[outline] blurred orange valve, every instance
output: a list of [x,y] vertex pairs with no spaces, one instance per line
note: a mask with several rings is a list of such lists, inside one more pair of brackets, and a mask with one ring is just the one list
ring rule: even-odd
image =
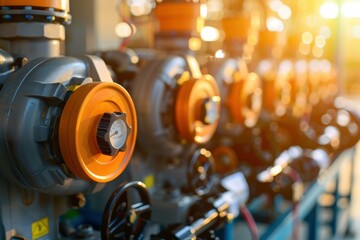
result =
[[260,79],[256,74],[252,72],[247,75],[245,79],[236,79],[231,86],[229,95],[227,101],[229,107],[232,115],[235,121],[239,123],[244,124],[248,127],[253,127],[257,122],[259,118],[262,105],[262,88]]
[[210,75],[206,75],[199,79],[190,79],[186,80],[181,84],[176,96],[175,105],[175,120],[177,128],[182,138],[190,142],[205,143],[212,137],[216,130],[220,113],[220,95],[218,87],[214,79]]

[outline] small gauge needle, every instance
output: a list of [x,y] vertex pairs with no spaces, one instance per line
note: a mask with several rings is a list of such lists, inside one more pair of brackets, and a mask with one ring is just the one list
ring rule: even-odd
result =
[[113,137],[113,136],[118,134],[118,131],[116,131],[109,137]]

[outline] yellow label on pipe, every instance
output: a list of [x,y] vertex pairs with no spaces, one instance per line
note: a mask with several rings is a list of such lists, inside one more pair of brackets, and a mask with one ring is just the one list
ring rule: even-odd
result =
[[32,239],[35,240],[45,236],[45,235],[49,234],[49,220],[46,216],[46,218],[41,219],[38,221],[34,222],[31,224],[32,234]]

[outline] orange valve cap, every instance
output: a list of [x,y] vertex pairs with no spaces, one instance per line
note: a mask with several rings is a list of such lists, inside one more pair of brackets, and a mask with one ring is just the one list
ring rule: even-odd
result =
[[51,8],[64,11],[69,12],[69,0],[30,0],[32,1],[26,0],[0,0],[0,6],[8,7],[15,6],[30,6],[34,7]]
[[108,182],[119,176],[123,171],[127,165],[132,155],[135,145],[137,130],[137,122],[135,108],[132,99],[124,88],[117,84],[110,82],[98,82],[83,85],[76,89],[69,98],[65,105],[60,119],[59,132],[59,139],[60,149],[66,165],[73,174],[86,180],[91,180],[97,182]]
[[200,16],[201,16],[201,1],[194,2],[196,1],[166,1],[158,3],[154,11],[157,19],[158,23],[159,32],[191,32],[196,31]]
[[252,72],[248,74],[247,78],[238,80],[231,85],[230,92],[227,100],[227,104],[230,110],[230,112],[235,122],[243,124],[247,127],[254,127],[259,119],[262,106],[262,90],[261,81],[257,74]]

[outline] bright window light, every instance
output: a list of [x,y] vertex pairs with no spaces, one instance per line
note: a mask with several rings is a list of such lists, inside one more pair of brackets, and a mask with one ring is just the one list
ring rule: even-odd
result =
[[206,26],[201,29],[201,39],[206,42],[213,42],[219,40],[220,36],[220,34],[219,30],[214,27],[208,26]]
[[319,36],[316,36],[315,41],[316,46],[320,48],[324,48],[326,43],[326,42],[325,38],[321,35],[317,35]]
[[128,0],[127,2],[130,7],[130,12],[135,16],[140,16],[149,14],[154,6],[154,5],[151,1],[147,0]]
[[284,29],[284,25],[282,21],[278,18],[271,16],[269,17],[268,17],[266,21],[266,25],[268,30],[274,32],[282,32]]
[[304,32],[302,35],[302,39],[303,43],[307,44],[307,45],[311,44],[313,40],[313,36],[312,33],[308,32]]
[[321,61],[320,59],[320,67],[321,71],[326,72],[330,72],[332,67],[331,63],[330,61],[326,59],[322,59]]
[[296,71],[297,72],[306,73],[307,71],[308,65],[307,67],[307,62],[304,60],[298,60],[295,65]]
[[325,39],[329,39],[330,38],[332,34],[331,30],[329,26],[322,26],[320,29],[320,35],[322,35]]
[[207,3],[207,12],[218,12],[223,9],[223,2],[220,0],[209,0]]
[[115,29],[115,33],[118,37],[122,38],[126,38],[129,37],[134,34],[136,30],[135,31],[135,26],[130,24],[126,22],[120,22],[116,25]]
[[339,13],[339,9],[338,5],[334,2],[325,2],[320,8],[320,15],[325,19],[333,19],[337,18]]
[[285,5],[283,5],[277,10],[279,11],[277,11],[280,18],[285,20],[290,18],[292,14],[291,8]]
[[313,56],[317,57],[318,58],[322,57],[323,53],[323,48],[320,48],[315,45],[314,47],[313,45],[312,52]]
[[205,4],[201,4],[200,7],[200,15],[202,18],[206,18],[207,16],[208,8],[207,10],[207,5]]
[[188,42],[189,46],[189,49],[192,51],[198,51],[201,47],[201,41],[200,39],[195,37],[191,37]]
[[221,50],[216,51],[215,56],[215,58],[224,58],[225,56],[225,55],[224,51],[220,49]]
[[279,8],[283,6],[283,3],[279,0],[271,0],[269,3],[270,8],[274,11],[277,12]]
[[350,2],[342,4],[341,11],[342,15],[347,18],[360,18],[360,2]]
[[352,27],[352,37],[355,38],[360,38],[360,25],[356,25]]

